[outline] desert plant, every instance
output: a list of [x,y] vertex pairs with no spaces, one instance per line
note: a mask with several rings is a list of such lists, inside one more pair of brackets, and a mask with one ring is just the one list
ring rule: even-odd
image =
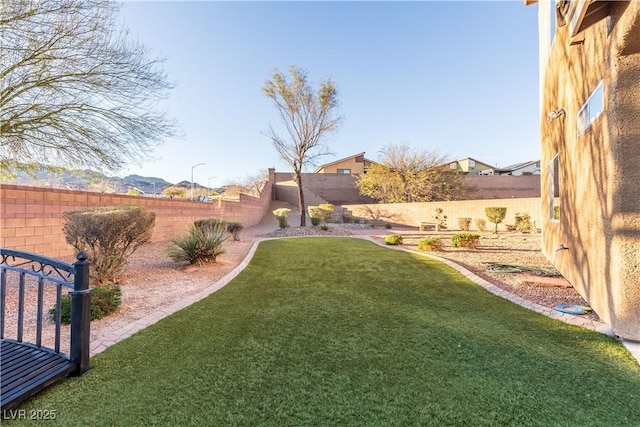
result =
[[344,211],[342,214],[342,222],[345,223],[354,223],[355,219],[352,213],[347,211]]
[[199,229],[203,230],[203,231],[212,229],[218,227],[219,223],[226,227],[226,223],[227,222],[222,219],[212,218],[208,218],[210,219],[206,219],[198,220],[194,221],[194,226]]
[[529,233],[535,231],[535,227],[531,220],[530,214],[526,213],[520,213],[515,215],[515,226],[516,230],[522,233]]
[[224,234],[225,226],[223,223],[219,223],[211,228],[199,228],[194,225],[189,228],[188,235],[183,237],[176,237],[170,240],[175,246],[169,249],[168,255],[175,261],[189,261],[190,264],[210,262],[215,262],[218,255],[224,253],[223,245],[227,238]]
[[335,207],[333,204],[327,203],[322,203],[324,204],[319,204],[318,206],[323,212],[323,222],[328,222],[330,221],[334,211]]
[[390,229],[392,228],[392,224],[390,223],[385,223],[385,227],[386,229]]
[[67,242],[78,251],[84,251],[92,263],[90,271],[92,278],[100,283],[108,281],[116,283],[118,278],[122,276],[129,257],[142,245],[150,240],[155,220],[155,213],[146,211],[142,206],[126,206],[96,208],[78,211],[65,212],[63,216],[64,220],[63,230]]
[[448,216],[444,215],[444,212],[442,208],[436,208],[433,217],[434,220],[436,225],[436,231],[439,231],[440,228],[444,228],[446,225],[447,217]]
[[458,233],[451,237],[451,247],[460,247],[477,248],[480,238],[480,234],[468,233]]
[[458,219],[458,225],[460,229],[464,231],[468,231],[470,229],[470,225],[472,221],[472,218],[465,217],[461,217],[459,218]]
[[236,242],[240,241],[239,234],[240,232],[243,228],[242,224],[238,222],[229,222],[226,227],[226,231],[230,233],[232,237],[234,242]]
[[475,223],[477,228],[482,232],[484,232],[486,229],[486,220],[484,219],[475,219]]
[[393,234],[391,235],[387,235],[384,240],[385,244],[390,245],[400,245],[403,243],[403,239],[401,235],[397,234]]
[[498,224],[499,224],[504,220],[506,216],[507,208],[505,207],[485,207],[485,215],[489,221],[495,224],[494,234],[497,233]]
[[418,250],[425,251],[438,251],[442,250],[443,244],[441,238],[435,237],[426,237],[419,240],[418,245]]
[[[119,285],[111,283],[106,283],[92,288],[91,292],[90,307],[90,320],[100,319],[116,311],[121,306],[121,289]],[[66,294],[61,297],[60,312],[61,324],[71,324],[71,298],[70,294]],[[49,313],[52,319],[56,319],[56,307],[49,309]]]
[[308,212],[313,226],[317,226],[321,224],[323,220],[325,213],[324,214],[325,211],[318,206],[308,206],[307,210]]
[[287,226],[287,218],[291,212],[291,209],[287,208],[278,208],[273,211],[273,213],[277,218],[279,223],[279,227],[282,228],[286,228]]

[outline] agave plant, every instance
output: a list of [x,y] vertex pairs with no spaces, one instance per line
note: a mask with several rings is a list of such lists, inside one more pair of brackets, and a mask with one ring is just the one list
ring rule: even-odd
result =
[[223,244],[228,238],[225,234],[225,224],[219,223],[211,227],[202,227],[191,226],[187,236],[174,238],[170,241],[175,245],[169,250],[168,255],[175,261],[188,261],[192,264],[198,263],[201,265],[206,262],[215,262],[218,255],[224,253]]

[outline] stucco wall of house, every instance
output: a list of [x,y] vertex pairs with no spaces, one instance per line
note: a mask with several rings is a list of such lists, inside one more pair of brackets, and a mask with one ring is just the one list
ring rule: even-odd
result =
[[[640,185],[640,79],[640,2],[610,2],[610,16],[583,31],[585,42],[572,45],[568,39],[568,26],[558,27],[544,75],[541,115],[542,156],[542,179],[543,252],[618,335],[626,339],[640,341]],[[604,84],[605,111],[580,135],[577,130],[578,112],[601,80]],[[550,161],[559,153],[560,193],[560,220],[549,219]],[[564,108],[566,114],[550,122],[545,119],[547,112]],[[566,250],[556,250],[561,245],[567,246]]]
[[364,173],[365,165],[365,160],[363,154],[358,156],[349,158],[342,161],[326,165],[317,172],[320,173],[337,173],[338,169],[348,169],[353,174],[359,174]]
[[0,188],[0,247],[30,252],[51,257],[61,257],[73,255],[74,249],[66,243],[63,228],[63,212],[99,207],[126,205],[138,205],[156,213],[156,219],[151,241],[165,241],[185,232],[194,221],[199,219],[218,218],[242,223],[246,228],[259,222],[269,207],[272,195],[272,185],[265,186],[260,198],[243,195],[236,201],[223,200],[212,203],[202,203],[176,199],[165,199],[90,192],[2,184]]

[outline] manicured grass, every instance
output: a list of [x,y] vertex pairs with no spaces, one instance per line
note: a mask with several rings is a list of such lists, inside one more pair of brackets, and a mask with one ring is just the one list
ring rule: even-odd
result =
[[66,381],[45,391],[20,408],[28,410],[55,410],[59,425],[100,426],[176,425],[218,426],[299,425],[320,426],[413,426],[639,426],[640,422],[640,369],[626,350],[611,338],[546,318],[490,294],[443,264],[408,253],[378,247],[370,242],[346,238],[306,238],[262,242],[249,267],[224,289],[127,339],[92,359],[92,371],[83,377]]

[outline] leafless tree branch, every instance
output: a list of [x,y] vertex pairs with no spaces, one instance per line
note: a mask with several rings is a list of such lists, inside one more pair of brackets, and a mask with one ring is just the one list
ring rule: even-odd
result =
[[4,168],[32,162],[40,162],[63,166],[115,171],[129,162],[138,162],[148,158],[153,148],[165,138],[177,134],[176,123],[163,112],[156,111],[157,102],[165,98],[172,86],[161,68],[162,60],[152,58],[145,47],[129,38],[127,30],[118,26],[116,22],[119,6],[114,0],[1,0],[0,21],[0,167]]

